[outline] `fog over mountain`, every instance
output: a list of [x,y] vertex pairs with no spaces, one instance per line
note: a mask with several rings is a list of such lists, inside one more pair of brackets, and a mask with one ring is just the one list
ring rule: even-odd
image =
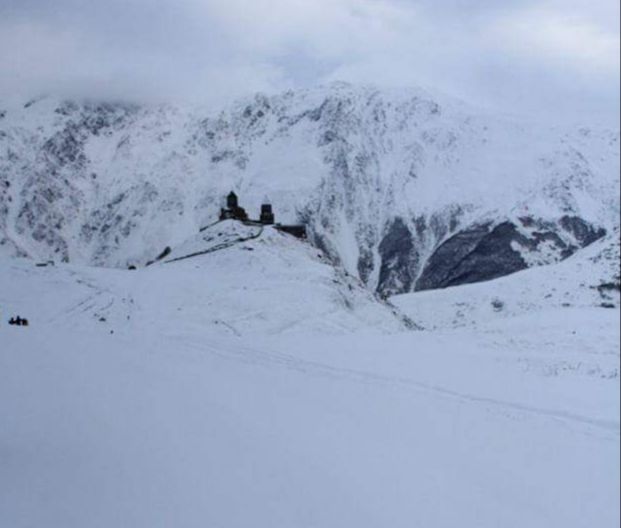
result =
[[36,96],[46,92],[71,97],[96,96],[106,99],[192,101],[221,103],[258,91],[276,93],[286,88],[301,89],[340,80],[357,83],[381,83],[383,87],[425,86],[501,111],[574,122],[598,120],[614,124],[619,110],[619,3],[611,0],[512,0],[504,2],[447,0],[254,0],[138,0],[101,2],[70,0],[3,0],[0,7],[0,97]]

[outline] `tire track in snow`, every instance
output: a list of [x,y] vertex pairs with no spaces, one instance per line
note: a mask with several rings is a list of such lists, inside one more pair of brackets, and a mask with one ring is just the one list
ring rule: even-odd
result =
[[336,379],[346,379],[357,382],[370,383],[381,385],[406,387],[430,394],[435,394],[465,403],[488,405],[492,407],[511,410],[536,415],[542,417],[594,427],[612,433],[617,437],[620,433],[620,423],[613,420],[600,419],[560,410],[549,409],[508,401],[465,393],[437,385],[430,384],[406,377],[400,377],[388,376],[367,371],[332,366],[321,362],[298,358],[286,354],[274,352],[267,352],[242,346],[234,348],[213,343],[202,345],[188,343],[189,347],[195,350],[212,354],[222,358],[265,367],[275,365],[306,374],[314,375]]

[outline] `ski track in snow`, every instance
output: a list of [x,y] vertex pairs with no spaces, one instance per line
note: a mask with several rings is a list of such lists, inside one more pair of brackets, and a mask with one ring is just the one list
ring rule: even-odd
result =
[[292,355],[265,351],[245,346],[238,346],[232,347],[220,344],[191,344],[186,341],[185,345],[195,350],[212,354],[222,358],[266,367],[277,366],[307,374],[336,379],[345,379],[357,382],[368,383],[397,387],[403,387],[454,399],[464,403],[483,404],[494,407],[527,413],[564,422],[572,422],[577,424],[591,426],[614,434],[613,438],[620,435],[620,422],[611,420],[600,420],[568,412],[529,406],[518,403],[498,400],[472,394],[466,394],[442,387],[424,383],[411,378],[383,376],[372,372],[359,370],[335,367],[328,364],[298,358]]

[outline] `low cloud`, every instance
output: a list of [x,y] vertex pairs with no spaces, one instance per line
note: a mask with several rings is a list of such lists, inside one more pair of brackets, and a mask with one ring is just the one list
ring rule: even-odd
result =
[[386,85],[425,85],[501,110],[579,119],[610,119],[618,113],[619,67],[619,8],[616,0],[563,1],[417,0],[110,0],[104,3],[91,0],[0,0],[0,96],[33,95],[44,92],[135,99],[168,99],[218,102],[254,91],[275,91],[339,80]]

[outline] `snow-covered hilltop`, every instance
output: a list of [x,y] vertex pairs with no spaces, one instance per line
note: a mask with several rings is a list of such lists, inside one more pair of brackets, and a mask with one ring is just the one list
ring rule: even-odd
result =
[[110,267],[147,263],[165,247],[179,245],[215,219],[225,193],[235,188],[244,206],[254,214],[268,197],[279,221],[307,223],[311,241],[345,269],[384,295],[492,279],[530,266],[558,261],[604,235],[619,222],[619,131],[588,129],[562,130],[490,116],[462,104],[415,90],[394,92],[337,84],[326,87],[271,96],[256,95],[223,110],[158,106],[63,102],[48,98],[32,101],[22,107],[0,108],[0,247],[3,253]]
[[150,266],[135,271],[96,268],[68,265],[37,267],[26,260],[0,258],[0,267],[4,270],[0,282],[0,300],[3,310],[28,315],[32,325],[53,324],[75,329],[80,328],[106,335],[108,331],[145,331],[173,335],[205,332],[213,336],[279,335],[304,333],[329,335],[359,332],[367,328],[379,333],[394,333],[412,328],[410,321],[391,305],[378,299],[356,278],[334,268],[317,249],[271,227],[246,226],[233,220],[227,220],[207,229],[171,250],[169,254]]

